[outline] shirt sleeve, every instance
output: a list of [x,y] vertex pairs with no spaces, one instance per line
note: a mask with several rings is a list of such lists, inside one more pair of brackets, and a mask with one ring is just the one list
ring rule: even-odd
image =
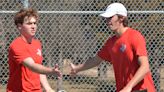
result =
[[23,60],[29,57],[30,57],[30,55],[26,49],[24,48],[26,47],[21,46],[23,47],[17,46],[13,46],[9,48],[11,49],[10,50],[12,54],[12,58],[13,58],[15,62],[19,64],[23,62]]
[[132,47],[134,51],[136,54],[136,55],[141,56],[147,56],[146,43],[144,37],[140,34],[142,33],[137,32],[131,37],[133,37],[131,43],[132,43]]
[[107,61],[111,61],[110,52],[109,54],[108,46],[109,48],[108,44],[108,40],[101,49],[102,50],[98,51],[97,55],[102,58],[102,59]]

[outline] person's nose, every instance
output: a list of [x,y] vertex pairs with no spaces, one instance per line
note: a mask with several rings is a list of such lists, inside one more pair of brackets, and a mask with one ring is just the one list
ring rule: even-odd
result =
[[36,28],[36,24],[34,22],[31,26],[33,29]]

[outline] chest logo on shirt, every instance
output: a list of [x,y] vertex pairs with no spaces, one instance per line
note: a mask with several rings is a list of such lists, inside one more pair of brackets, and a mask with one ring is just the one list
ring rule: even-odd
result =
[[36,54],[40,56],[42,55],[41,50],[39,49],[37,49],[37,53]]
[[126,45],[125,44],[121,44],[120,51],[123,52],[126,50]]

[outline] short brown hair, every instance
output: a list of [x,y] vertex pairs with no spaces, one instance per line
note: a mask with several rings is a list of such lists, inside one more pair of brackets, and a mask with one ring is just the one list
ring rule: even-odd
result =
[[18,12],[16,14],[14,18],[15,25],[22,24],[23,24],[25,16],[26,17],[35,17],[38,21],[38,15],[37,11],[31,8],[26,8],[28,9],[22,9]]

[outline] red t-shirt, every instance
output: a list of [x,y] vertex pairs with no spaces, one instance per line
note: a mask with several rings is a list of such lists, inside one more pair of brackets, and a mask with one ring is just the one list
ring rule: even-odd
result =
[[39,40],[33,39],[31,44],[26,43],[21,37],[17,37],[10,45],[9,50],[9,62],[8,60],[9,66],[9,78],[7,86],[7,92],[42,92],[41,87],[40,81],[40,77],[38,73],[33,72],[22,64],[22,61],[25,59],[29,57],[32,57],[35,62],[41,64],[43,59],[41,52],[41,44]]
[[[147,53],[145,40],[143,36],[137,31],[133,29],[129,28],[128,28],[122,36],[120,37],[113,36],[113,37],[107,40],[107,41],[101,50],[98,52],[98,56],[99,56],[103,59],[112,63],[113,65],[114,70],[116,79],[116,82],[117,92],[124,88],[128,82],[132,79],[139,67],[138,60],[138,56],[147,56]],[[149,92],[155,92],[154,84],[152,78],[150,71],[149,73],[147,73],[143,80],[135,86],[132,90],[136,90],[147,89],[148,91]]]

